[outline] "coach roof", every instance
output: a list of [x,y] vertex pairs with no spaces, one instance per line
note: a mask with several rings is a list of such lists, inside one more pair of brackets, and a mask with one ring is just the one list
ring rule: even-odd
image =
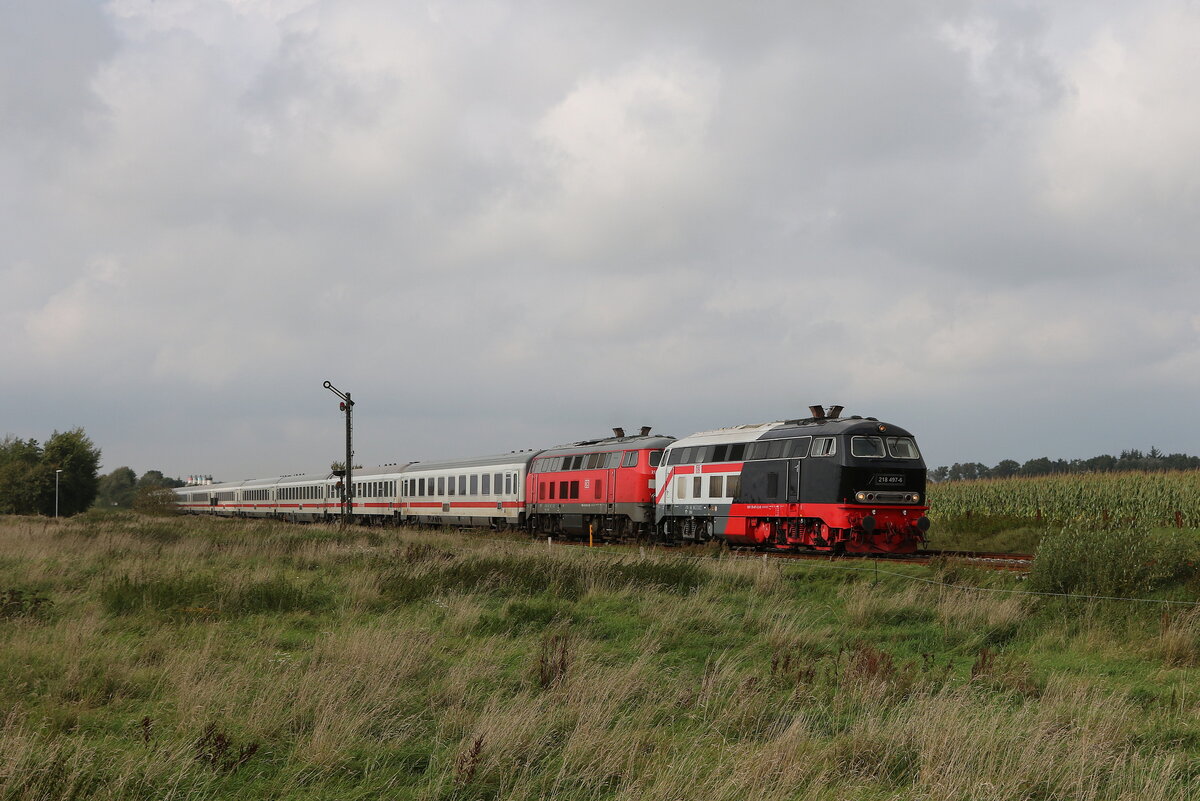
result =
[[530,461],[541,452],[534,450],[526,450],[499,455],[432,462],[415,462],[408,465],[404,468],[404,472],[412,472],[430,470],[457,469],[500,466],[527,467]]

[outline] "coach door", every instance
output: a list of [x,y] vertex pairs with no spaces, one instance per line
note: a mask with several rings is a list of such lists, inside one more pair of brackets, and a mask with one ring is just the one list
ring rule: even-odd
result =
[[622,451],[606,454],[605,485],[604,494],[605,494],[607,513],[611,515],[614,513],[616,498],[617,469],[620,464],[623,455]]

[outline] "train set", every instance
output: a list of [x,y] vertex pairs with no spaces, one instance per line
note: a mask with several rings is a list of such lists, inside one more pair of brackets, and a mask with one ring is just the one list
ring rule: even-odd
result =
[[[387,465],[354,471],[348,506],[357,521],[366,524],[516,528],[535,535],[663,542],[702,542],[717,539],[737,546],[853,553],[914,553],[924,541],[929,522],[926,516],[926,467],[912,433],[872,417],[841,416],[842,407],[811,406],[810,417],[712,430],[678,438],[613,428],[613,436],[544,449],[477,458]],[[333,474],[311,474],[186,486],[174,490],[178,508],[185,513],[285,519],[301,523],[333,520],[343,508],[341,479]]]

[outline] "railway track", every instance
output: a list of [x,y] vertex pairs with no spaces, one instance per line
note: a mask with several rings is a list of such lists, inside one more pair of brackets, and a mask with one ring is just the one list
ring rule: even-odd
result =
[[902,564],[914,564],[927,565],[937,559],[951,559],[974,567],[1021,572],[1027,572],[1032,568],[1033,555],[1008,553],[943,550],[924,551],[909,555],[868,554],[842,555],[813,552],[768,552],[751,549],[734,549],[735,551],[752,555],[762,555],[774,558],[835,561],[862,561],[866,560]]

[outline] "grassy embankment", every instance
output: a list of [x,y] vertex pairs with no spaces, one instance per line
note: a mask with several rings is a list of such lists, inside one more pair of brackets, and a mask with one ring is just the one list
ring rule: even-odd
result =
[[[1200,764],[1200,613],[949,589],[910,578],[949,578],[1002,590],[1026,586],[1012,575],[938,568],[830,564],[607,553],[477,535],[333,530],[254,523],[100,516],[64,522],[0,519],[0,763],[0,799],[428,798],[581,799],[1182,799],[1195,797]],[[1155,592],[1195,597],[1195,577],[1187,572],[1137,578]],[[1044,587],[1066,574],[1054,568],[1032,580]]]

